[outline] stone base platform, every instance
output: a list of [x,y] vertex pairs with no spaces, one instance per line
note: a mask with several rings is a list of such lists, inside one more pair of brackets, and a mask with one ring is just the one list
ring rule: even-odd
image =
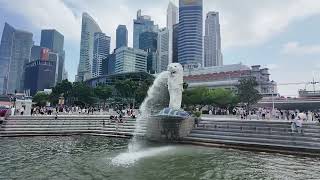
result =
[[154,116],[149,119],[147,123],[146,133],[146,137],[148,140],[162,142],[173,142],[181,140],[184,137],[188,136],[190,132],[194,127],[194,118],[190,117],[186,118],[180,117],[171,116],[163,115],[157,115],[159,116]]

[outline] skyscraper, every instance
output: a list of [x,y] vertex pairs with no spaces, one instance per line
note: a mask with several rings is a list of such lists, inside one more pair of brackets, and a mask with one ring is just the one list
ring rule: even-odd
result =
[[110,44],[111,38],[100,32],[96,32],[94,35],[94,46],[93,55],[94,53],[92,68],[92,77],[97,77],[102,75],[102,63],[103,59],[107,58],[110,52]]
[[116,57],[115,50],[113,53],[109,54],[109,56],[102,61],[102,75],[108,75],[113,74],[115,73],[115,69]]
[[80,59],[78,69],[78,73],[76,77],[76,81],[83,81],[87,79],[91,78],[92,65],[93,59],[94,36],[94,33],[98,32],[102,32],[99,26],[98,25],[90,15],[86,13],[82,13],[82,27],[81,34],[80,55]]
[[117,49],[124,46],[127,47],[128,45],[128,31],[126,26],[124,25],[120,25],[117,27],[116,34],[116,49]]
[[217,12],[209,12],[206,17],[205,26],[204,47],[204,65],[205,67],[218,66],[222,66],[223,64],[222,54],[221,49],[221,37],[220,32],[219,13]]
[[154,25],[154,21],[152,21],[150,16],[144,15],[142,17],[141,12],[141,10],[138,10],[137,15],[137,19],[134,20],[133,40],[133,48],[138,49],[139,49],[139,40],[140,34],[147,31],[151,32],[152,31],[157,32],[158,28],[158,26]]
[[178,46],[178,62],[185,66],[188,65],[188,67],[197,67],[202,64],[203,56],[203,0],[179,0],[179,23]]
[[30,61],[40,60],[38,59],[40,59],[41,49],[42,49],[41,46],[35,45],[33,45],[31,49],[31,54]]
[[59,58],[58,69],[58,73],[57,82],[61,82],[63,78],[63,75],[65,67],[65,60],[64,41],[64,36],[60,33],[57,31],[53,29],[49,29],[47,30],[42,30],[41,33],[41,40],[40,45],[43,49],[43,47],[48,48],[53,52],[56,53],[58,53]]
[[179,16],[178,15],[178,10],[177,6],[175,6],[170,0],[167,10],[167,28],[169,32],[169,63],[172,63],[173,61],[173,35],[174,25],[178,23]]
[[176,23],[173,27],[173,38],[172,42],[173,46],[172,51],[172,61],[173,63],[177,63],[178,61],[178,42],[179,26],[179,22],[177,25]]
[[158,59],[157,72],[161,72],[167,70],[167,69],[169,62],[169,30],[166,28],[162,28],[164,29],[160,29],[158,35]]
[[64,50],[64,36],[60,33],[54,29],[49,29],[47,30],[42,30],[41,33],[41,40],[40,45],[41,47],[45,47],[50,49],[54,52],[56,53],[63,52]]
[[22,91],[24,84],[24,68],[26,64],[30,61],[31,50],[33,43],[33,34],[29,32],[24,31],[15,29],[7,23],[5,23],[1,41],[0,50],[0,65],[1,69],[0,74],[0,94],[13,93],[16,91]]
[[126,47],[123,47],[116,50],[116,58],[115,69],[115,73],[119,73],[136,72],[146,72],[147,70],[147,52],[146,52],[143,50]]
[[38,91],[42,91],[46,89],[52,88],[55,84],[55,79],[56,61],[44,60],[46,61],[42,60],[39,59],[26,64],[25,73],[24,86],[25,90],[30,90],[30,94],[31,96],[35,95]]
[[140,48],[148,53],[147,62],[147,72],[154,74],[157,70],[157,47],[158,37],[158,33],[154,32],[144,32],[140,34],[139,42],[139,46]]

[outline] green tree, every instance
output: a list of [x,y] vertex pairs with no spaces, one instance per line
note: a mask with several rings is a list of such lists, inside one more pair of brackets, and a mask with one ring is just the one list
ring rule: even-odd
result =
[[244,78],[246,79],[241,79],[239,82],[241,83],[237,86],[238,90],[238,93],[239,101],[247,106],[247,110],[250,110],[251,106],[257,103],[258,103],[258,101],[262,99],[262,96],[256,88],[258,85],[257,81],[253,78]]
[[238,98],[232,91],[221,88],[217,88],[219,89],[213,89],[208,91],[208,96],[207,98],[211,105],[212,104],[213,104],[218,107],[223,108],[227,108],[232,107],[238,104]]
[[70,101],[72,97],[73,86],[72,83],[67,80],[63,80],[63,81],[59,83],[52,89],[52,93],[51,93],[49,98],[51,103],[53,104],[57,104],[59,100],[59,97],[63,96],[64,97],[66,102],[72,103]]
[[120,80],[115,82],[115,85],[114,85],[118,95],[124,100],[128,100],[132,102],[134,106],[135,102],[135,100],[136,92],[139,86],[140,85],[136,82],[129,79],[127,80]]
[[139,84],[139,85],[137,89],[135,99],[136,97],[136,103],[141,104],[143,102],[147,95],[148,91],[150,87],[153,83],[153,79],[147,79],[143,81]]
[[103,107],[105,107],[107,99],[109,99],[112,95],[112,88],[110,86],[106,85],[100,85],[98,86],[94,89],[94,93],[97,98],[101,101],[103,102]]
[[207,105],[209,102],[207,96],[209,91],[208,88],[202,87],[198,87],[200,88],[197,88],[189,90],[185,90],[183,93],[183,100],[182,104],[187,105],[185,106],[196,105]]
[[84,106],[93,105],[96,101],[95,95],[93,91],[93,89],[83,82],[76,82],[74,83],[73,84],[72,96],[74,99],[76,104],[79,105]]
[[49,95],[45,93],[41,92],[37,93],[33,98],[33,102],[37,104],[36,105],[41,107],[46,106],[46,105],[49,100]]

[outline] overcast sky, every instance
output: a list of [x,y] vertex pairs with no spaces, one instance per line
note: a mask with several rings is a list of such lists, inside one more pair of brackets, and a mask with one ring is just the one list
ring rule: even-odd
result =
[[[314,76],[320,82],[320,0],[204,0],[204,13],[211,11],[218,11],[220,15],[224,63],[229,64],[242,62],[247,65],[253,65],[260,64],[271,69],[272,79],[279,83],[279,92],[283,95],[290,96],[297,95],[298,88],[304,88],[306,85],[285,85],[283,84],[311,81]],[[0,35],[5,21],[17,28],[33,32],[35,44],[39,44],[41,28],[55,28],[65,36],[66,64],[70,80],[74,80],[79,60],[81,25],[81,12],[87,12],[97,21],[103,32],[112,37],[111,47],[115,47],[115,31],[119,23],[127,25],[129,32],[129,45],[132,46],[132,38],[133,20],[138,9],[142,9],[142,13],[151,16],[160,27],[164,27],[166,23],[166,10],[169,0],[0,0]],[[178,0],[173,0],[174,4],[178,4]]]

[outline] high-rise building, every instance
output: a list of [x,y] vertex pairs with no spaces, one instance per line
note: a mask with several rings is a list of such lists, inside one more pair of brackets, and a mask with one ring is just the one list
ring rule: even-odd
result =
[[147,72],[154,74],[156,72],[157,68],[157,49],[158,33],[154,32],[148,32],[148,31],[140,34],[139,42],[139,46],[140,48],[148,53],[147,62]]
[[93,54],[94,54],[92,66],[92,77],[97,77],[102,75],[102,63],[103,59],[107,58],[110,52],[110,44],[111,38],[103,33],[99,32],[98,32],[94,34],[94,47]]
[[178,62],[185,66],[192,67],[197,67],[202,65],[203,57],[203,0],[179,0],[179,23],[178,46]]
[[88,79],[91,78],[92,65],[93,59],[94,38],[94,33],[98,32],[102,32],[100,28],[93,18],[88,14],[83,12],[82,17],[82,27],[81,34],[80,55],[80,59],[78,69],[78,73],[76,77],[76,81],[83,81]]
[[[58,53],[50,52],[48,54],[48,60],[54,62],[55,62],[56,67],[55,68],[55,79],[54,83],[55,85],[61,81],[58,81],[59,73],[59,66],[60,62],[59,64],[60,58],[59,60],[59,55]],[[41,61],[41,58],[40,59]],[[64,78],[63,79],[64,81]]]
[[37,45],[33,45],[31,49],[31,53],[30,62],[33,61],[40,59],[40,56],[42,47]]
[[127,47],[128,45],[128,31],[126,26],[124,25],[120,25],[117,27],[116,34],[116,49],[117,49],[124,46]]
[[58,53],[59,57],[59,60],[58,67],[59,65],[58,72],[57,82],[61,82],[63,79],[63,75],[65,67],[65,60],[64,41],[64,36],[56,30],[54,29],[49,29],[45,30],[42,30],[41,33],[41,38],[40,47],[49,48],[51,52]]
[[205,26],[204,47],[204,65],[205,67],[218,66],[222,66],[223,64],[223,59],[221,49],[221,37],[220,32],[219,13],[217,12],[209,12],[206,17]]
[[64,50],[64,36],[60,33],[54,29],[46,29],[41,31],[41,38],[40,45],[41,47],[45,47],[50,49],[54,52],[56,53],[63,52]]
[[56,61],[44,60],[40,60],[40,59],[26,64],[25,73],[24,86],[25,90],[29,90],[31,96],[35,95],[38,91],[43,91],[44,89],[48,89],[54,87],[55,83],[56,63]]
[[179,11],[176,5],[174,5],[170,0],[167,10],[167,28],[169,32],[169,63],[172,63],[174,61],[173,58],[173,37],[174,25],[178,23],[179,15],[178,17]]
[[115,73],[119,73],[136,72],[146,72],[147,70],[147,57],[148,53],[143,50],[126,47],[123,47],[116,50],[116,56]]
[[169,30],[166,28],[162,28],[164,29],[160,29],[158,35],[158,59],[157,72],[161,72],[167,70],[167,69],[169,62]]
[[115,72],[115,71],[116,55],[114,51],[113,53],[108,56],[108,57],[103,60],[102,65],[102,73],[103,75],[107,75],[114,74]]
[[146,51],[149,52],[155,52],[157,51],[157,47],[158,33],[154,32],[146,31],[148,32],[144,32],[140,34],[139,43],[139,47],[141,48],[138,48]]
[[173,63],[177,63],[178,61],[178,42],[179,26],[179,22],[177,25],[176,23],[173,27],[173,34],[172,45],[173,43],[172,47],[173,45],[172,52],[172,61]]
[[154,25],[154,21],[152,21],[150,16],[145,15],[141,15],[141,10],[138,10],[137,15],[137,19],[134,20],[133,40],[133,48],[138,49],[139,49],[139,40],[140,34],[147,31],[151,32],[152,31],[157,32],[158,30],[158,26],[156,25]]
[[33,34],[29,32],[24,31],[15,29],[7,23],[5,23],[1,41],[0,50],[0,65],[1,69],[0,74],[0,94],[14,93],[16,91],[22,91],[24,84],[24,68],[27,62],[29,64],[31,53],[31,49],[33,45]]

